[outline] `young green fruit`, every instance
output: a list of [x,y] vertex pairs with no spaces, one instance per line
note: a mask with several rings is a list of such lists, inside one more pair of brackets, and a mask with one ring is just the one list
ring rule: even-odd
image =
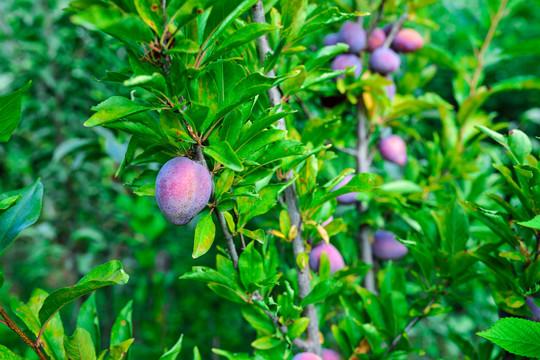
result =
[[177,157],[168,161],[161,169],[158,174],[155,187],[156,198],[159,208],[166,218],[172,223],[176,225],[185,225],[203,209],[207,204],[210,198],[212,189],[212,178],[206,167],[185,157]]

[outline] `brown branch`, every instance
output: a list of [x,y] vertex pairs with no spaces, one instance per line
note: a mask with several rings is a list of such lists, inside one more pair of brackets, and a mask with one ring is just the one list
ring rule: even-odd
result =
[[407,13],[403,13],[400,17],[393,25],[391,31],[387,37],[383,45],[382,44],[382,48],[389,48],[396,36],[402,26],[407,19],[409,14]]
[[370,27],[366,35],[366,37],[369,41],[370,34],[371,35],[375,29],[382,19],[384,11],[384,8],[386,0],[381,0],[381,2],[378,8],[377,12],[377,16],[373,22],[372,22]]
[[0,304],[0,316],[4,319],[2,322],[18,335],[38,356],[40,360],[48,360],[47,356],[43,352],[40,346],[38,345],[29,338],[17,325],[9,316],[2,306]]
[[[292,242],[293,250],[297,271],[297,278],[299,294],[300,299],[305,298],[311,290],[309,271],[307,267],[299,268],[296,259],[306,252],[302,228],[302,221],[295,184],[293,183],[284,190],[284,196],[289,215],[291,226],[295,226],[298,230],[297,235]],[[304,308],[304,316],[309,319],[308,327],[306,331],[307,336],[308,350],[322,357],[322,352],[319,334],[319,328],[317,311],[312,303]],[[257,46],[262,66],[263,65],[266,54],[272,52],[266,35],[257,39]],[[259,23],[266,23],[263,4],[261,0],[259,0],[252,9],[253,21]],[[277,86],[272,88],[267,92],[271,106],[276,106],[281,105],[281,95]],[[285,119],[281,119],[276,123],[280,129],[286,130]],[[293,179],[295,175],[290,170],[285,176],[286,181]],[[268,75],[275,76],[273,68]],[[281,106],[278,111],[281,111]]]
[[[275,316],[267,310],[265,310],[266,315],[275,323],[283,334],[287,334],[288,330],[287,326],[282,324],[277,316]],[[292,339],[293,344],[303,351],[309,351],[309,343],[305,341],[300,338],[294,338],[296,339]]]

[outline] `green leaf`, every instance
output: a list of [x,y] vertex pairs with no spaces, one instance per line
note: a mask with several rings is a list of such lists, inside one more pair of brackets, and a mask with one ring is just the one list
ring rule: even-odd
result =
[[231,288],[236,289],[240,288],[233,280],[217,271],[213,269],[206,267],[197,266],[192,268],[192,271],[186,273],[179,278],[182,279],[190,279],[200,281],[206,283],[215,283]]
[[228,53],[232,50],[245,44],[257,39],[262,36],[268,33],[279,29],[279,27],[272,25],[261,23],[251,23],[241,28],[236,31],[231,35],[225,38],[225,40],[213,53],[209,58],[208,61],[219,58],[219,57]]
[[244,170],[242,163],[234,151],[231,147],[227,141],[223,141],[218,143],[208,146],[203,149],[204,153],[209,156],[216,160],[217,162],[222,163],[226,167],[239,172]]
[[84,123],[85,126],[90,127],[113,122],[121,119],[125,117],[150,110],[159,109],[159,107],[150,107],[142,106],[122,96],[113,96],[92,108],[92,110],[97,112]]
[[195,230],[194,243],[193,258],[197,258],[203,255],[209,251],[214,241],[215,235],[215,227],[210,210],[205,210],[202,214],[198,222]]
[[224,193],[229,191],[234,181],[235,175],[236,174],[232,171],[227,169],[226,170],[222,172],[219,178],[217,179],[215,189],[215,200],[219,200]]
[[252,285],[258,285],[263,278],[264,274],[264,269],[263,260],[261,254],[256,250],[254,244],[256,243],[252,241],[247,245],[245,249],[240,256],[238,264],[239,268],[240,276],[241,281],[248,290],[256,288]]
[[100,332],[99,321],[96,304],[95,297],[95,293],[92,293],[88,298],[82,305],[79,311],[79,314],[77,318],[77,327],[85,330],[90,336],[95,348],[95,353],[101,352],[100,336]]
[[16,128],[21,118],[22,102],[21,94],[29,88],[32,82],[28,82],[24,87],[16,91],[6,95],[0,96],[0,142],[6,142],[10,139],[11,135]]
[[59,310],[72,301],[93,291],[106,286],[113,285],[122,285],[127,283],[129,277],[124,271],[122,265],[118,260],[108,262],[93,269],[74,286],[57,290],[48,296],[45,300],[39,312],[39,319],[41,324],[45,325]]
[[0,215],[13,206],[22,198],[22,194],[20,194],[16,195],[10,196],[4,199],[0,200]]
[[5,278],[2,272],[0,270],[0,287],[1,289],[4,283],[5,279]]
[[371,191],[376,187],[381,185],[382,181],[380,176],[368,173],[361,173],[356,175],[351,179],[349,183],[335,191],[330,191],[314,200],[312,207],[317,207],[341,195],[349,193]]
[[160,360],[176,360],[178,356],[181,351],[182,347],[183,335],[181,335],[179,339],[173,347],[168,351],[163,354],[159,359]]
[[92,341],[91,335],[84,329],[80,328],[76,328],[74,334],[70,337],[64,337],[64,344],[66,352],[68,359],[73,360],[96,360],[96,355],[94,345]]
[[106,360],[124,360],[125,356],[134,340],[135,339],[129,339],[119,344],[112,346],[111,346],[109,355]]
[[[41,325],[38,314],[43,305],[48,293],[40,289],[35,289],[32,294],[27,304],[25,304],[14,299],[11,300],[11,310],[22,320],[35,336],[39,334],[41,329]],[[57,313],[49,322],[42,335],[41,340],[44,344],[45,352],[50,356],[51,360],[65,360],[65,352],[63,344],[64,338],[64,331],[60,314]]]
[[503,318],[496,322],[493,327],[485,331],[476,334],[493,342],[509,352],[518,355],[536,358],[540,358],[540,323],[528,320],[516,318]]
[[339,43],[331,46],[326,46],[322,48],[317,51],[309,58],[305,64],[305,67],[308,72],[322,66],[335,57],[340,54],[348,51],[349,46],[343,43]]
[[310,304],[316,303],[324,300],[330,296],[336,294],[341,288],[341,283],[334,280],[328,279],[330,280],[325,280],[320,282],[314,286],[310,293],[301,301],[300,305],[304,307]]
[[242,306],[241,311],[243,316],[251,325],[255,329],[265,335],[269,335],[275,332],[275,325],[270,319],[264,312],[263,310],[252,305]]
[[273,336],[264,336],[266,337],[261,337],[251,343],[251,346],[255,348],[255,349],[264,350],[271,349],[280,345],[281,344],[281,340]]
[[157,33],[161,37],[163,33],[163,9],[160,0],[135,0],[134,2],[138,13],[145,23]]
[[307,0],[281,0],[281,12],[282,16],[281,23],[283,25],[282,36],[283,38],[287,38],[289,42],[297,36],[300,32],[305,22],[307,14],[308,2]]
[[245,160],[258,150],[264,146],[277,141],[286,137],[286,131],[282,130],[264,130],[259,133],[259,135],[253,138],[241,146],[237,151],[237,155],[241,160]]
[[512,57],[530,55],[540,55],[540,38],[530,39],[531,40],[520,41],[505,48],[503,54]]
[[124,352],[128,355],[123,355],[121,359],[129,359],[130,355],[128,352],[129,345],[131,344],[130,340],[133,341],[132,314],[133,300],[130,300],[124,307],[119,314],[116,319],[111,331],[110,342],[111,346],[110,351],[112,356],[113,352],[114,347],[118,352],[123,351],[125,346],[128,345]]
[[540,215],[537,215],[537,216],[530,220],[526,221],[518,222],[519,225],[530,228],[538,230],[540,230]]
[[302,317],[295,320],[292,325],[290,325],[287,332],[287,336],[288,336],[293,339],[297,338],[307,329],[309,322],[309,318],[305,317]]
[[2,345],[0,345],[0,360],[26,360],[26,359],[14,353],[9,349],[6,347]]
[[43,187],[40,181],[38,180],[31,185],[25,188],[3,194],[5,198],[22,195],[22,197],[12,206],[0,215],[0,254],[8,247],[22,230],[35,223],[39,217],[41,211],[43,192]]

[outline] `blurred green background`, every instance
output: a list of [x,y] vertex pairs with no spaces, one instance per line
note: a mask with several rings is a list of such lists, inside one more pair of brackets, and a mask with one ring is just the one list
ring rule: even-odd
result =
[[[186,349],[198,344],[204,358],[210,358],[211,347],[222,347],[232,351],[248,351],[255,332],[243,321],[238,307],[223,300],[199,283],[177,279],[194,265],[210,265],[215,256],[210,254],[195,261],[191,258],[194,226],[176,227],[165,221],[152,198],[138,198],[114,176],[127,144],[127,137],[102,128],[84,128],[82,124],[91,114],[90,108],[113,94],[129,95],[129,89],[110,83],[100,82],[108,70],[118,70],[126,65],[126,53],[113,38],[75,26],[63,10],[69,1],[55,0],[1,0],[0,8],[0,95],[15,90],[31,80],[34,84],[24,95],[22,120],[10,143],[0,145],[0,192],[21,188],[41,177],[45,191],[42,215],[38,223],[21,234],[18,240],[3,254],[0,265],[6,276],[6,284],[0,291],[0,303],[8,305],[12,296],[26,301],[35,286],[49,291],[76,283],[89,269],[111,259],[121,260],[131,278],[127,286],[107,288],[97,294],[104,340],[118,312],[130,299],[134,299],[133,323],[136,340],[133,349],[136,358],[156,358],[183,333]],[[448,339],[450,329],[469,339],[475,331],[488,327],[498,318],[489,288],[477,280],[462,290],[467,300],[447,299],[447,304],[455,307],[451,313],[426,320],[411,333],[415,346],[425,350],[433,358],[459,357],[456,346]],[[479,0],[444,0],[427,7],[420,15],[426,27],[417,27],[435,44],[450,51],[464,64],[472,63],[473,49],[479,46],[489,25],[488,1]],[[521,74],[540,76],[538,57],[500,58],[504,47],[519,50],[519,43],[540,37],[540,0],[532,2],[516,1],[514,16],[502,20],[496,39],[488,53],[487,84]],[[524,92],[492,97],[485,108],[487,113],[525,131],[531,136],[537,134],[540,121],[539,92]],[[454,104],[452,73],[439,68],[437,74],[424,90],[438,93]],[[14,334],[0,326],[0,339],[3,344],[22,353],[27,350]],[[74,330],[79,302],[61,311],[68,334]],[[425,133],[439,132],[438,123],[426,124]],[[409,72],[420,71],[420,64],[408,63]],[[403,80],[398,87],[405,92],[408,84]]]

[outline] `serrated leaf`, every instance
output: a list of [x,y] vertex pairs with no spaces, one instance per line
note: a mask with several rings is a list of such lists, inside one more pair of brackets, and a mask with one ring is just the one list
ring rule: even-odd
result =
[[45,300],[39,312],[39,319],[41,324],[44,325],[63,307],[72,301],[100,288],[111,285],[125,285],[130,277],[124,271],[122,265],[119,261],[115,260],[96,267],[85,276],[74,286],[57,290],[49,295]]
[[31,185],[23,189],[9,192],[2,195],[5,198],[22,195],[19,200],[0,215],[0,254],[9,246],[21,231],[36,222],[40,215],[43,195],[43,187],[40,181],[38,180]]
[[202,214],[197,224],[195,231],[194,243],[193,258],[197,258],[203,255],[210,250],[214,240],[215,236],[215,227],[210,210],[205,210]]
[[496,322],[493,327],[485,331],[476,334],[491,341],[500,346],[507,351],[517,355],[526,356],[536,358],[540,358],[540,323],[528,320],[516,318],[503,318]]
[[243,171],[244,168],[240,160],[237,155],[231,147],[228,142],[224,141],[203,148],[205,154],[211,157],[217,161],[217,162],[221,163],[226,167],[238,172]]

